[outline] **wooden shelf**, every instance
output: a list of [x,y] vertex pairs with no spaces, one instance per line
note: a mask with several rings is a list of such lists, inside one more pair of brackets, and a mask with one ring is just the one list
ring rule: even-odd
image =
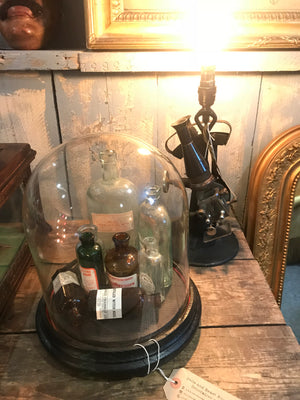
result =
[[[36,71],[77,70],[83,72],[114,73],[143,72],[200,72],[202,65],[207,65],[207,55],[198,55],[189,51],[122,51],[54,50],[20,51],[12,50],[1,50],[0,55],[0,71]],[[231,51],[223,52],[215,57],[216,72],[295,72],[300,71],[300,51],[295,50],[283,51],[265,51]]]
[[17,70],[21,71],[28,70],[78,70],[79,68],[78,56],[79,52],[77,51],[65,51],[57,50],[59,51],[41,50],[34,51],[10,50],[2,50],[0,53],[0,71],[4,71]]

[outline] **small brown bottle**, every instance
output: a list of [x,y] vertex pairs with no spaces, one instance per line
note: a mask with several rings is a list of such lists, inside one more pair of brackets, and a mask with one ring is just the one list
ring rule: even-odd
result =
[[87,304],[87,296],[85,290],[81,286],[77,275],[74,269],[70,269],[65,267],[64,268],[57,270],[52,277],[53,290],[51,294],[51,298],[52,308],[55,313],[61,314],[62,318],[73,326],[80,326],[83,322],[85,316]]
[[114,243],[115,247],[108,250],[105,259],[105,266],[110,286],[114,288],[119,287],[123,288],[134,287],[138,287],[139,264],[138,261],[138,253],[137,249],[129,245],[130,236],[125,232],[121,232],[114,234],[112,239]]

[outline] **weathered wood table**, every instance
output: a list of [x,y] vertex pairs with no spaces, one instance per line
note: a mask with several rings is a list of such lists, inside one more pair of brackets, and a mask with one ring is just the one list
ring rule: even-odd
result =
[[[198,289],[201,296],[203,309],[199,330],[186,348],[172,360],[161,366],[167,377],[173,369],[183,367],[243,400],[281,399],[300,399],[300,347],[290,328],[286,324],[260,269],[253,257],[241,231],[237,227],[235,232],[240,242],[240,250],[235,259],[223,265],[207,268],[192,267],[190,274]],[[41,295],[41,290],[34,267],[32,266],[18,292],[7,319],[0,327],[0,375],[0,399],[67,399],[114,399],[118,398],[134,400],[153,399],[165,399],[163,388],[165,381],[158,372],[152,372],[149,376],[121,381],[110,381],[87,376],[70,370],[58,363],[42,346],[35,330],[35,311]]]

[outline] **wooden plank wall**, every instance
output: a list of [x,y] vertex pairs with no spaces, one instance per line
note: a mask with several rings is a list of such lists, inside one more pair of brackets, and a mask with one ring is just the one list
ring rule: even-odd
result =
[[[170,125],[179,118],[188,114],[194,115],[200,108],[197,95],[200,76],[195,73],[141,72],[87,73],[76,71],[1,71],[0,76],[0,142],[27,142],[38,152],[34,165],[54,147],[67,140],[104,129],[117,133],[122,132],[131,134],[157,146],[165,154],[164,141],[174,132]],[[225,119],[231,123],[233,130],[228,144],[220,149],[218,156],[220,169],[224,178],[238,197],[235,209],[238,220],[242,223],[250,169],[261,151],[273,138],[285,130],[300,123],[299,102],[300,72],[275,73],[251,72],[232,73],[216,73],[217,96],[213,108],[219,119]],[[184,173],[183,162],[171,158],[180,171]]]

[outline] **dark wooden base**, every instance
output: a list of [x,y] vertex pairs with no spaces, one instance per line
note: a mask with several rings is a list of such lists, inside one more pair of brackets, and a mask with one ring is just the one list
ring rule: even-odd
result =
[[[39,303],[36,315],[36,326],[39,337],[45,348],[57,359],[64,364],[74,369],[95,374],[110,378],[127,378],[137,376],[145,376],[148,372],[148,367],[150,362],[150,370],[154,369],[158,360],[158,346],[156,342],[152,341],[141,343],[144,347],[136,346],[127,347],[123,349],[119,347],[115,350],[112,348],[91,346],[67,336],[64,334],[55,330],[49,319],[45,302],[43,297]],[[195,332],[199,327],[201,312],[201,300],[197,289],[194,283],[190,280],[190,300],[182,314],[175,324],[157,337],[153,337],[159,344],[159,359],[161,364],[176,356],[192,338]],[[122,334],[120,331],[120,346],[122,343]],[[145,349],[147,350],[149,357],[149,363],[147,355]]]
[[237,254],[239,249],[239,244],[237,239],[234,233],[231,233],[230,235],[222,237],[210,243],[204,244],[201,239],[190,234],[189,241],[189,249],[188,254],[189,264],[192,266],[206,267],[210,267],[223,264],[229,261],[234,258]]

